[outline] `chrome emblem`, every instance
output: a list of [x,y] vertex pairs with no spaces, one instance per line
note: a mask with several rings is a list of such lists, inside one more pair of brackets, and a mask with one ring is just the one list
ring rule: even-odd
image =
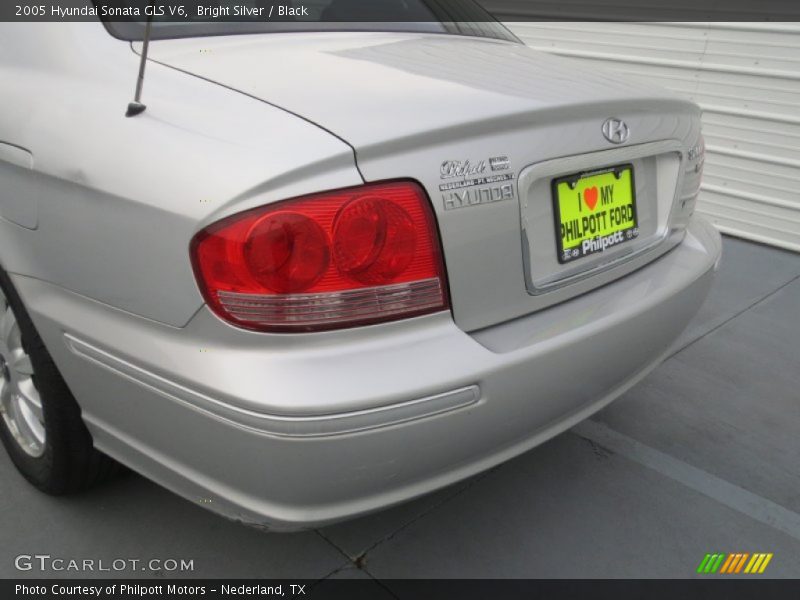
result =
[[469,160],[449,160],[443,162],[440,167],[440,175],[441,179],[461,178],[480,175],[487,170],[486,161],[482,160],[476,164],[472,164]]
[[620,119],[614,118],[609,118],[603,123],[602,130],[603,134],[608,141],[615,144],[622,144],[629,138],[630,132],[629,128],[625,122]]

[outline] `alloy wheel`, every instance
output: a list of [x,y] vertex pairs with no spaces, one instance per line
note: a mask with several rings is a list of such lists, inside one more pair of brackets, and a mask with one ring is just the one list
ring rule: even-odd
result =
[[23,347],[20,328],[17,318],[4,293],[0,289],[0,414],[11,435],[23,451],[34,458],[44,455],[46,438],[41,397],[33,381],[34,371],[31,359]]

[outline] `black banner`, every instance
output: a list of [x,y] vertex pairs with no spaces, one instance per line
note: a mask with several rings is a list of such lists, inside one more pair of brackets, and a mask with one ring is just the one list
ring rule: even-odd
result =
[[392,598],[422,600],[450,598],[461,600],[529,600],[535,598],[585,598],[612,597],[621,600],[632,598],[647,600],[673,600],[677,598],[732,599],[757,597],[761,600],[798,597],[800,593],[800,581],[729,578],[717,578],[701,580],[530,580],[518,579],[494,580],[375,580],[365,574],[356,579],[314,581],[280,580],[267,581],[249,580],[183,580],[165,581],[161,579],[137,580],[5,580],[0,583],[0,596],[5,600],[15,599],[60,600],[111,599],[136,600],[205,598],[209,600],[286,598],[310,600],[348,600]]
[[101,19],[112,21],[144,21],[151,15],[157,22],[202,22],[294,23],[419,22],[442,21],[458,22],[507,21],[698,21],[787,22],[800,21],[800,3],[795,0],[595,0],[284,0],[280,1],[266,0],[4,0],[0,5],[0,22],[87,21]]

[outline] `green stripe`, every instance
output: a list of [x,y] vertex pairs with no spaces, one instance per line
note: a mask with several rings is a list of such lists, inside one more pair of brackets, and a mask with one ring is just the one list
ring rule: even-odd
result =
[[704,570],[704,573],[710,573],[712,568],[718,557],[717,553],[712,555]]
[[710,560],[707,564],[704,571],[707,574],[712,572],[712,568],[717,560],[719,555],[717,554],[713,554]]
[[727,555],[725,554],[720,554],[719,557],[710,572],[712,573],[716,573],[723,561]]
[[697,569],[696,573],[703,573],[707,564],[711,558],[711,554],[706,554],[704,558]]

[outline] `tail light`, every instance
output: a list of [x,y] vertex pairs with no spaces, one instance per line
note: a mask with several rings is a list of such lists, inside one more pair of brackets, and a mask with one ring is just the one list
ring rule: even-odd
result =
[[210,308],[224,320],[245,328],[263,331],[311,331],[340,328],[393,320],[448,309],[444,269],[435,219],[425,193],[417,183],[391,182],[339,190],[288,200],[240,213],[209,226],[194,237],[191,246],[192,263],[202,292]]

